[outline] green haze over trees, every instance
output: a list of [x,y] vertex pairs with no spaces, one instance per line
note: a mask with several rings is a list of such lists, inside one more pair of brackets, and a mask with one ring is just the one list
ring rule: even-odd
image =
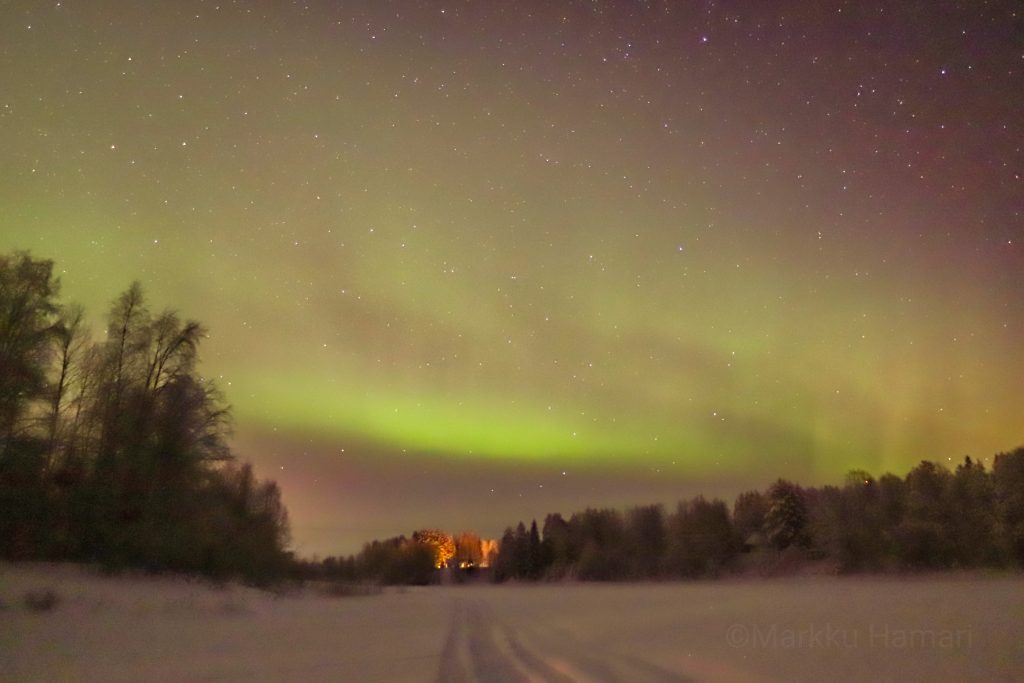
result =
[[216,386],[197,372],[198,352],[207,331],[197,322],[180,318],[174,310],[153,314],[147,307],[141,284],[133,283],[110,307],[105,338],[96,342],[85,327],[82,309],[61,304],[52,262],[17,253],[0,257],[0,510],[0,554],[3,558],[95,561],[107,566],[195,572],[221,577],[236,576],[265,581],[283,574],[289,566],[287,514],[275,482],[256,480],[250,465],[237,463],[228,446],[230,411]]
[[0,256],[0,558],[97,562],[105,566],[181,571],[265,581],[291,576],[402,583],[430,583],[442,567],[455,572],[485,570],[496,580],[699,578],[752,570],[767,571],[819,561],[840,572],[1024,566],[1024,448],[996,455],[991,470],[967,456],[953,471],[926,459],[903,477],[851,471],[842,486],[806,487],[780,479],[763,491],[742,492],[731,509],[723,500],[691,499],[668,512],[659,504],[625,510],[594,509],[507,528],[498,546],[469,532],[454,536],[433,528],[369,544],[356,556],[298,563],[288,552],[288,519],[276,482],[256,480],[251,465],[238,463],[227,444],[231,414],[217,386],[198,372],[199,352],[206,328],[171,311],[151,312],[140,284],[132,283],[110,306],[105,337],[93,339],[81,308],[61,303],[52,262],[17,253]]

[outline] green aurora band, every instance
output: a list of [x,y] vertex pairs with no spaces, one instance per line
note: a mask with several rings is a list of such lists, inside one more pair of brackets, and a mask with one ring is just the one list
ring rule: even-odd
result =
[[[902,470],[920,459],[992,454],[1022,441],[1024,361],[1019,249],[994,238],[977,247],[975,210],[998,213],[1004,205],[967,179],[959,195],[912,183],[891,160],[867,153],[859,132],[822,141],[816,124],[751,105],[772,99],[767,84],[737,104],[734,92],[697,68],[600,65],[598,49],[586,46],[557,73],[546,70],[543,49],[530,53],[512,43],[483,52],[416,37],[418,30],[437,39],[438,18],[369,38],[359,21],[337,26],[291,15],[272,44],[265,20],[193,7],[200,23],[177,8],[126,9],[116,23],[90,7],[70,6],[0,28],[3,74],[19,74],[3,88],[0,249],[27,249],[58,261],[67,299],[86,304],[99,330],[109,301],[135,277],[143,281],[155,308],[173,306],[211,328],[202,368],[221,381],[242,428],[378,442],[418,456],[647,467],[676,463],[678,476],[787,468],[830,477],[852,467]],[[581,19],[578,35],[610,28]],[[944,154],[957,157],[956,141],[938,141]],[[483,30],[501,33],[502,22],[490,16]],[[774,130],[772,140],[750,137],[754,130]]]

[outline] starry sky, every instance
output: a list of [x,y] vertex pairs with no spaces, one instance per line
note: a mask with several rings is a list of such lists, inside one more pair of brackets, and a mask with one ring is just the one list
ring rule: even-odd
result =
[[1024,443],[1024,77],[1024,11],[1018,2],[866,2],[472,1],[144,2],[16,1],[0,3],[0,250],[25,249],[57,261],[66,298],[86,305],[98,333],[109,301],[135,278],[143,281],[153,307],[171,306],[209,326],[202,371],[218,380],[234,408],[236,451],[282,485],[297,549],[303,554],[352,552],[365,540],[432,526],[497,535],[507,523],[591,506],[674,501],[698,493],[728,496],[785,475],[807,483],[836,482],[852,467],[903,473],[921,459],[985,458]]

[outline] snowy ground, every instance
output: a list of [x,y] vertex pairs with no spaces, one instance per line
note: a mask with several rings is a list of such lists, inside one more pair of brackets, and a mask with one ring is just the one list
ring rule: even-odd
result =
[[[823,578],[674,584],[435,587],[335,599],[312,592],[279,596],[236,586],[222,588],[166,578],[105,578],[70,567],[0,565],[0,681],[95,681],[418,681],[422,682],[521,681],[908,681],[1024,680],[1024,578]],[[61,598],[51,609],[30,609],[24,596],[51,590]]]

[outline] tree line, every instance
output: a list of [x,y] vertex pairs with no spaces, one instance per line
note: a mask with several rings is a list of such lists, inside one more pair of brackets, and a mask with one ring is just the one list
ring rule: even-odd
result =
[[778,479],[765,491],[749,491],[739,495],[731,509],[724,501],[700,497],[680,503],[670,514],[660,505],[637,506],[623,512],[613,509],[587,509],[566,519],[560,514],[548,514],[539,530],[536,521],[505,529],[493,571],[496,581],[574,578],[585,580],[620,580],[713,577],[736,571],[774,572],[791,570],[809,562],[822,562],[836,572],[925,570],[991,567],[1024,567],[1024,447],[996,455],[991,472],[968,456],[952,471],[935,462],[923,461],[902,478],[889,473],[877,479],[863,471],[850,471],[843,486],[805,487]]
[[1024,448],[996,455],[991,471],[968,456],[952,471],[938,463],[923,461],[902,478],[888,473],[876,479],[862,469],[850,472],[842,486],[807,487],[779,479],[766,489],[740,493],[731,507],[723,500],[698,497],[680,502],[670,513],[660,504],[637,506],[626,510],[590,508],[566,518],[555,512],[542,521],[508,527],[496,545],[468,532],[453,537],[436,529],[367,543],[357,555],[302,562],[296,568],[302,578],[399,584],[424,584],[438,581],[437,568],[482,570],[494,582],[575,579],[592,581],[709,578],[732,574],[769,574],[795,571],[813,563],[830,572],[889,572],[967,568],[1024,568]]
[[289,570],[287,514],[275,482],[257,480],[249,464],[239,464],[227,445],[231,413],[216,385],[197,371],[198,352],[207,330],[196,321],[183,319],[172,309],[153,314],[137,281],[114,300],[106,317],[106,336],[94,340],[79,306],[61,304],[53,263],[21,252],[0,256],[0,511],[0,558],[96,562],[111,568],[134,567],[271,581]]

